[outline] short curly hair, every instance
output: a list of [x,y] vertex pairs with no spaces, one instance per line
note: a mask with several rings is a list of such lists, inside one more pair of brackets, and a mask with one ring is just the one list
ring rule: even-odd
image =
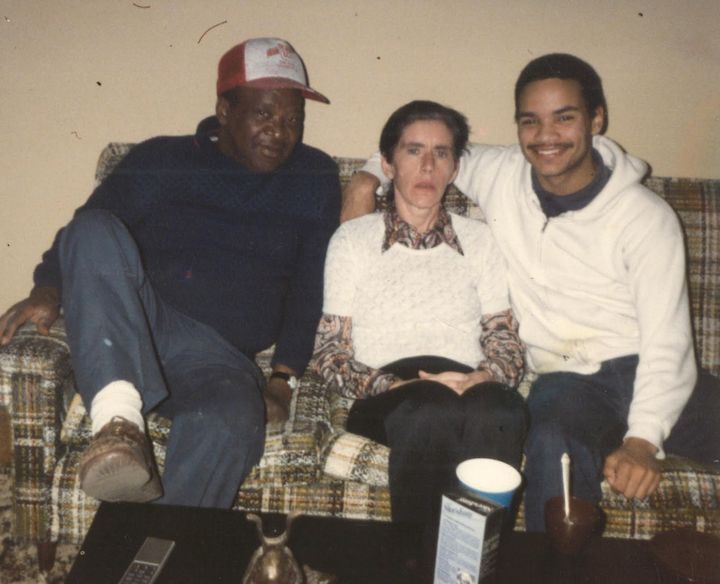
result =
[[532,82],[552,78],[578,81],[583,99],[589,113],[593,115],[600,106],[604,111],[604,121],[601,133],[607,129],[608,119],[608,110],[600,76],[591,65],[576,56],[562,53],[552,53],[537,58],[529,62],[520,73],[515,85],[515,119],[518,120],[520,96],[527,85]]

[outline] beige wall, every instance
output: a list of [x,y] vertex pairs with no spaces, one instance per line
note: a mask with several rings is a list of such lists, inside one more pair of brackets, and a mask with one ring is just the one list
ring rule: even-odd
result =
[[[153,135],[193,132],[197,120],[213,111],[215,65],[222,52],[240,40],[254,36],[281,36],[291,41],[307,62],[313,84],[332,99],[330,107],[309,102],[306,141],[337,155],[365,156],[374,150],[381,124],[394,108],[415,97],[435,99],[465,111],[472,123],[474,141],[512,143],[512,85],[521,67],[531,58],[552,51],[572,52],[592,62],[603,77],[610,108],[610,136],[653,165],[655,174],[720,178],[720,6],[718,0],[656,0],[641,2],[601,0],[520,0],[490,1],[356,0],[212,0],[3,0],[0,4],[0,136],[0,310],[28,293],[33,267],[55,233],[90,192],[97,155],[104,144],[112,140],[137,141]],[[210,31],[198,42],[209,26],[228,21]]]

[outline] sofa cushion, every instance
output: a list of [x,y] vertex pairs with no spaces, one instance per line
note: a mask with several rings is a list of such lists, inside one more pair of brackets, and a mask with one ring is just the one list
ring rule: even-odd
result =
[[[330,432],[328,401],[325,388],[318,377],[308,374],[294,395],[290,407],[290,416],[285,424],[270,424],[267,428],[264,454],[258,465],[254,467],[244,483],[247,487],[274,485],[282,486],[291,483],[308,483],[318,479],[322,471],[319,461],[319,446]],[[79,394],[75,394],[62,426],[61,441],[75,450],[84,450],[91,438],[90,421]],[[147,418],[148,432],[162,459],[167,444],[171,423],[168,419],[152,413]],[[269,373],[272,350],[267,350],[257,357],[257,363],[265,373]],[[68,461],[64,461],[61,472],[76,472],[76,468],[71,468]]]
[[390,504],[389,489],[384,486],[376,486],[354,481],[349,481],[324,477],[312,484],[289,484],[283,487],[272,486],[253,488],[243,485],[238,494],[235,505],[235,509],[256,510],[264,512],[287,513],[294,511],[311,515],[340,517],[354,519],[390,521]]
[[683,527],[691,527],[701,532],[720,533],[720,473],[707,466],[676,456],[669,455],[661,462],[662,479],[658,488],[654,494],[642,501],[632,501],[613,491],[604,480],[602,484],[603,497],[601,507],[607,516],[607,524],[603,536],[610,537],[648,539],[657,533]]

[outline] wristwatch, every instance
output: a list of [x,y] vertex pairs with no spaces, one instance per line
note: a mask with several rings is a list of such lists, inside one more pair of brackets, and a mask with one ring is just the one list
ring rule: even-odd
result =
[[270,375],[270,379],[277,378],[282,379],[287,382],[288,386],[294,391],[298,386],[298,380],[295,376],[285,372],[279,371],[275,371]]

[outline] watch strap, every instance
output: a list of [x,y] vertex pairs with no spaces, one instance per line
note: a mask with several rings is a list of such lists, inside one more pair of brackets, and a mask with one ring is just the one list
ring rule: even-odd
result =
[[298,381],[296,377],[286,372],[280,371],[273,371],[270,376],[270,379],[277,378],[281,379],[287,382],[291,389],[295,389],[298,385]]

